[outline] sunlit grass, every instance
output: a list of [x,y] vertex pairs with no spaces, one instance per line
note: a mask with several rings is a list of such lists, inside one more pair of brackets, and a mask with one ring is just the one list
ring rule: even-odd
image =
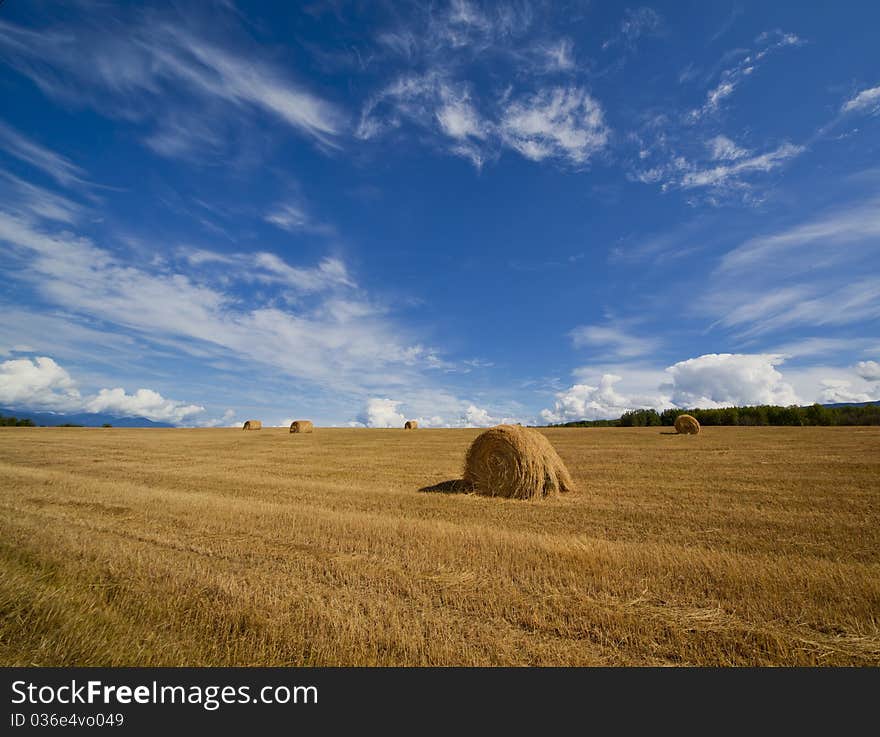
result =
[[291,435],[286,429],[236,430],[0,429],[0,665],[269,665],[880,664],[880,428],[709,428],[698,436],[671,436],[666,428],[546,430],[574,478],[578,492],[535,503],[419,490],[459,478],[464,454],[477,430],[319,430],[313,435]]

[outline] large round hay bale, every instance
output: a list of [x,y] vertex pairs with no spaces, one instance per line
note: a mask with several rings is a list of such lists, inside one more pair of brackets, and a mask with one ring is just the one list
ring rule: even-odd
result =
[[262,425],[261,421],[257,420],[249,420],[244,422],[243,429],[246,430],[257,430],[261,429]]
[[514,425],[499,425],[485,431],[474,440],[466,455],[464,475],[464,482],[478,494],[523,499],[553,495],[557,493],[572,490],[574,486],[568,471],[548,439],[536,430]]
[[674,426],[677,433],[682,434],[698,434],[701,428],[697,419],[689,414],[680,414],[675,420]]
[[404,429],[409,430],[413,430],[418,429],[418,422],[415,420],[410,420],[405,422]]
[[314,429],[313,422],[306,420],[299,420],[291,423],[290,428],[290,433],[312,433]]

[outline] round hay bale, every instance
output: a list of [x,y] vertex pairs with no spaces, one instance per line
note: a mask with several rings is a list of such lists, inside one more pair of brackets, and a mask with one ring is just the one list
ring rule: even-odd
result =
[[415,420],[410,420],[405,422],[404,429],[409,430],[413,430],[418,429],[418,422]]
[[262,423],[258,420],[249,420],[244,422],[243,429],[246,430],[258,430],[262,428]]
[[574,486],[569,473],[548,439],[536,430],[514,425],[499,425],[485,431],[474,440],[466,455],[464,475],[464,482],[478,494],[523,499],[548,496],[561,492],[573,490]]
[[699,422],[696,418],[688,414],[680,414],[675,420],[674,426],[677,433],[682,434],[698,434],[701,429]]
[[290,433],[312,433],[314,429],[313,422],[306,420],[299,420],[291,423],[290,428]]

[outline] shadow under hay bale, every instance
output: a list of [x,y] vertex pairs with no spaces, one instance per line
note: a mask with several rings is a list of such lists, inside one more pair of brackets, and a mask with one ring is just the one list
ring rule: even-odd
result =
[[574,484],[567,469],[548,439],[537,430],[514,425],[499,425],[484,432],[473,441],[466,455],[463,482],[479,494],[521,499],[550,496],[575,489]]
[[462,479],[452,479],[429,486],[423,487],[418,491],[421,493],[456,494],[466,494],[473,493],[474,489],[470,486]]
[[314,426],[312,422],[307,420],[299,420],[291,423],[290,428],[290,433],[312,433],[314,430]]
[[696,434],[700,433],[701,428],[697,419],[690,415],[686,414],[681,414],[675,420],[674,426],[677,434]]

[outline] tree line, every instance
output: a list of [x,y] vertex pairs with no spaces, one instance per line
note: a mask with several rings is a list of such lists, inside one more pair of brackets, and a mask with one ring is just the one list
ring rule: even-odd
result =
[[659,412],[653,409],[639,409],[626,412],[617,420],[576,421],[553,426],[570,427],[601,427],[616,426],[629,427],[672,426],[680,414],[692,414],[703,426],[823,426],[880,425],[880,404],[852,405],[829,407],[818,404],[808,406],[787,406],[765,405],[708,409],[669,409]]
[[21,419],[14,416],[5,416],[0,413],[0,426],[5,426],[34,427],[36,426],[33,420],[25,418]]
[[[31,418],[18,418],[14,416],[5,416],[0,413],[0,426],[33,427],[37,427],[37,425]],[[69,423],[63,423],[65,424],[56,425],[56,427],[85,427],[81,424]],[[105,423],[102,427],[108,428],[113,426]]]

